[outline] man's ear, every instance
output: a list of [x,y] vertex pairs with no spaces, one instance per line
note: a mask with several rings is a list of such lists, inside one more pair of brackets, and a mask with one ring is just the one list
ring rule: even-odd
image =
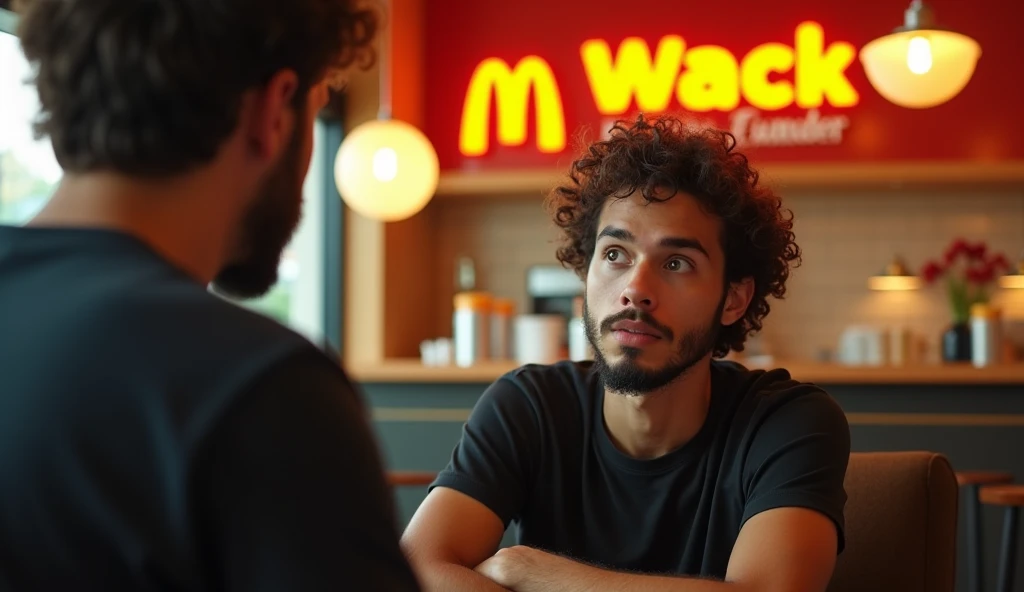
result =
[[742,318],[745,314],[754,294],[754,282],[753,278],[745,278],[737,282],[730,283],[727,288],[726,300],[724,305],[720,322],[723,326],[728,326],[733,324]]
[[289,145],[293,131],[299,124],[294,104],[299,85],[296,73],[291,70],[280,70],[262,88],[247,95],[242,124],[245,128],[244,133],[255,157],[262,160],[276,161],[280,153]]

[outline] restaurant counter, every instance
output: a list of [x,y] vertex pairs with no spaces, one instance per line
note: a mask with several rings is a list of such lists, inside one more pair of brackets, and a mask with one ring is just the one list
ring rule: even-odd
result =
[[[850,366],[837,364],[782,360],[772,363],[771,367],[786,368],[795,379],[820,384],[889,384],[980,385],[985,384],[1024,385],[1024,362],[976,368],[969,363],[908,365],[902,366]],[[455,366],[425,366],[417,359],[397,359],[375,364],[354,365],[346,369],[355,381],[367,383],[489,383],[516,367],[515,363],[491,362],[464,368]],[[751,369],[759,366],[747,363]]]

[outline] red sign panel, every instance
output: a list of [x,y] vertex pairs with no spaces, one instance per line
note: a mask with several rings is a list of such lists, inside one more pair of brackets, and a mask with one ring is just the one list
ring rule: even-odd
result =
[[579,140],[600,138],[614,120],[639,113],[675,112],[733,132],[760,162],[1006,161],[1024,159],[1024,47],[1018,30],[1024,11],[1017,0],[932,1],[939,24],[974,37],[982,46],[982,56],[968,86],[950,102],[928,109],[909,109],[887,102],[869,83],[857,54],[866,43],[901,24],[906,4],[886,1],[847,3],[795,0],[786,4],[741,0],[726,3],[667,0],[587,0],[487,2],[476,0],[429,0],[426,37],[426,130],[440,157],[442,168],[467,170],[565,166],[573,156]]

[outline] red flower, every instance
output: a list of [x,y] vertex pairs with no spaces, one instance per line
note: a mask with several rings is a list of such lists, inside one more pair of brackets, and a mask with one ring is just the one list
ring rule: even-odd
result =
[[968,258],[972,260],[983,260],[987,251],[987,246],[984,242],[980,242],[973,246],[965,245],[965,252]]
[[957,239],[951,243],[951,244],[944,254],[944,261],[947,266],[949,265],[962,253],[966,254],[971,249],[968,244],[964,239]]
[[991,282],[995,276],[995,269],[991,263],[986,263],[979,271],[979,283],[984,284]]
[[940,264],[934,261],[928,261],[922,269],[921,274],[926,283],[933,283],[945,270]]
[[995,269],[1010,270],[1011,268],[1009,263],[1007,259],[1004,254],[998,252],[993,258],[989,260],[989,264]]

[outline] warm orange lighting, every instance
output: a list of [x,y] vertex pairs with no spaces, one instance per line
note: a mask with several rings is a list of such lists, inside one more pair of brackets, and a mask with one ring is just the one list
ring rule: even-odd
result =
[[955,97],[970,81],[981,53],[980,45],[968,36],[937,26],[931,8],[921,0],[912,0],[910,7],[905,12],[904,25],[893,32],[870,42],[861,49],[860,58],[869,82],[885,99],[899,106],[910,108],[928,108],[940,105]]
[[879,291],[901,291],[916,290],[921,287],[921,282],[920,278],[913,276],[874,276],[870,278],[868,283],[869,289]]
[[892,34],[870,42],[861,51],[861,59],[867,76],[872,85],[884,98],[897,105],[910,108],[929,108],[945,103],[957,95],[967,84],[972,76],[981,51],[980,46],[971,38],[953,32],[937,31],[910,31]]
[[892,261],[888,264],[882,274],[875,276],[869,278],[868,283],[869,289],[880,291],[903,291],[916,290],[921,287],[922,283],[920,278],[911,274],[903,261],[900,257],[894,257]]
[[1013,275],[1007,275],[999,278],[999,283],[1000,287],[1008,289],[1024,289],[1024,275],[1017,274]]
[[481,156],[489,150],[490,111],[492,94],[496,105],[497,117],[497,139],[500,144],[508,146],[524,145],[527,137],[528,105],[531,87],[533,91],[537,126],[537,147],[541,152],[554,153],[562,151],[566,145],[566,131],[560,90],[548,63],[540,57],[529,56],[519,61],[513,69],[502,59],[490,58],[479,64],[472,76],[464,104],[459,143],[462,154],[469,156]]
[[353,129],[341,146],[335,159],[335,179],[340,195],[347,205],[362,216],[389,222],[407,219],[422,210],[434,195],[439,178],[439,161],[433,146],[421,131],[407,122],[393,120],[372,120]]
[[1000,277],[998,281],[1000,287],[1007,289],[1020,289],[1024,290],[1024,256],[1022,256],[1012,273]]

